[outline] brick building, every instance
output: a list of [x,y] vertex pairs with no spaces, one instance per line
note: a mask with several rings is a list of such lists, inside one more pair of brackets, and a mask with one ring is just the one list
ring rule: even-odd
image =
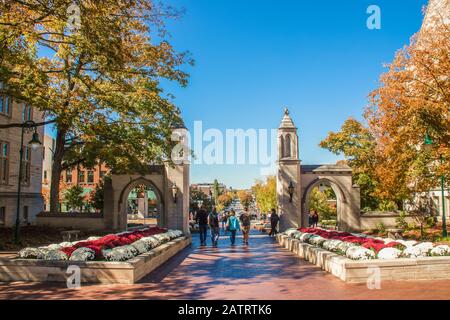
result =
[[[17,197],[19,165],[20,150],[21,128],[16,127],[0,129],[0,226],[5,226],[10,227],[14,225],[16,219]],[[22,224],[34,224],[36,215],[43,210],[43,200],[41,195],[42,169],[43,148],[33,149],[27,144],[32,138],[32,133],[25,133],[24,138],[23,173],[21,199],[20,207]],[[5,124],[22,123],[25,121],[32,120],[36,122],[43,122],[43,116],[42,112],[24,103],[2,93],[3,88],[0,82],[0,124]],[[40,139],[43,139],[44,131],[44,127],[38,127],[37,129]]]

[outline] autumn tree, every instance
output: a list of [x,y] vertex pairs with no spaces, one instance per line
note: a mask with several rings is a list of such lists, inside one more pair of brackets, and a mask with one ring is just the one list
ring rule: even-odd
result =
[[255,196],[255,201],[258,208],[262,213],[268,213],[272,209],[277,209],[277,202],[276,181],[276,177],[271,176],[266,178],[265,182],[258,180],[252,188],[253,192]]
[[253,196],[252,193],[245,190],[238,190],[236,194],[241,203],[244,207],[249,207],[253,200]]
[[[377,162],[376,172],[380,185],[376,192],[381,198],[408,199],[418,192],[427,191],[436,186],[440,176],[444,175],[447,182],[450,178],[450,124],[449,120],[450,100],[450,26],[438,18],[431,27],[425,27],[412,38],[410,45],[397,52],[394,60],[388,67],[388,71],[381,76],[379,87],[370,94],[370,105],[365,112],[371,130],[377,141],[375,151]],[[424,144],[426,135],[434,142],[428,151]]]
[[[164,20],[180,15],[173,8],[160,5],[151,0],[130,1],[100,0],[76,1],[80,12],[80,25],[71,26],[67,21],[72,21],[74,12],[68,9],[70,2],[59,0],[36,1],[28,0],[0,2],[1,15],[0,20],[0,81],[4,82],[7,93],[44,111],[48,119],[54,121],[57,131],[50,196],[50,208],[53,213],[58,211],[58,201],[60,174],[62,170],[80,163],[87,167],[92,166],[100,159],[116,172],[143,171],[148,163],[161,161],[169,157],[173,145],[170,141],[171,128],[181,124],[179,111],[171,102],[160,86],[161,79],[168,79],[186,85],[188,75],[179,68],[192,61],[186,53],[177,53],[166,39]],[[44,56],[38,56],[37,52],[45,52]]]
[[339,132],[330,132],[326,138],[320,144],[321,147],[327,149],[333,153],[339,155],[344,155],[347,163],[353,170],[353,182],[360,186],[361,194],[361,207],[375,209],[378,207],[379,201],[375,195],[377,184],[377,177],[375,173],[376,164],[375,149],[376,143],[375,139],[367,127],[355,119],[349,118],[344,123]]
[[329,187],[322,191],[317,187],[312,189],[309,200],[309,207],[310,211],[317,211],[319,215],[320,221],[325,220],[336,219],[337,214],[336,209],[329,204],[328,200],[335,198],[333,190]]

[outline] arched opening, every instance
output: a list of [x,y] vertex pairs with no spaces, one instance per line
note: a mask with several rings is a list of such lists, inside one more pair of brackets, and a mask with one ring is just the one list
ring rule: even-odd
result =
[[321,227],[331,229],[339,229],[340,223],[340,219],[342,215],[343,205],[346,200],[341,188],[337,182],[327,178],[320,179],[316,179],[308,185],[303,196],[303,213],[302,218],[303,226],[309,226],[313,223],[311,216],[314,211],[318,213],[318,225]]
[[284,153],[284,157],[287,158],[291,157],[291,135],[289,134],[287,134],[285,138],[284,149],[285,147]]
[[150,186],[143,184],[141,184],[132,189],[128,196],[127,201],[126,214],[127,212],[127,227],[133,227],[146,225],[151,226],[156,226],[158,223],[158,219],[161,213],[159,211],[158,205],[158,201],[155,190]]
[[163,226],[164,220],[164,205],[162,199],[161,192],[151,181],[141,178],[131,182],[122,190],[120,208],[122,225],[129,229],[145,226]]
[[285,141],[283,135],[281,135],[280,137],[280,141],[281,149],[280,147],[281,154],[281,158],[285,158]]

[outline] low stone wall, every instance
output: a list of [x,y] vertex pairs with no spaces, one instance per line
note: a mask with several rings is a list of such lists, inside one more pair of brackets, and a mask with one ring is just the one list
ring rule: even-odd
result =
[[71,274],[66,273],[69,266],[74,265],[79,266],[81,270],[81,283],[88,283],[117,284],[131,284],[135,283],[154,270],[186,247],[191,244],[191,236],[175,239],[160,246],[147,253],[142,254],[132,259],[125,262],[113,262],[91,261],[86,262],[64,261],[49,261],[28,259],[0,258],[0,282],[24,281],[31,282],[67,282],[67,277]]
[[339,278],[344,281],[351,283],[366,283],[369,276],[373,275],[373,267],[378,267],[380,272],[381,281],[418,280],[435,280],[450,279],[450,257],[428,257],[412,259],[413,258],[407,258],[391,260],[379,260],[355,261],[323,249],[315,247],[309,244],[303,243],[298,240],[279,234],[277,240],[281,246],[291,251],[300,257],[306,260]]
[[[399,212],[391,211],[393,212],[373,211],[368,212],[360,214],[360,224],[359,231],[366,230],[372,230],[377,229],[377,225],[381,223],[388,229],[393,228],[397,228],[397,223],[396,219],[400,216]],[[405,219],[407,223],[415,222],[413,216],[407,216]]]
[[106,228],[103,215],[102,214],[88,213],[64,213],[58,214],[40,213],[36,218],[36,224],[39,226],[47,226],[57,228],[65,228],[70,227],[73,229],[88,231],[99,230],[105,230]]

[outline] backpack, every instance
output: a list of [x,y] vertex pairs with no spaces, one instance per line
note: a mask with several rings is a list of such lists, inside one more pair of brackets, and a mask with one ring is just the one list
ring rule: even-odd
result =
[[217,228],[219,227],[219,224],[218,215],[213,213],[210,213],[209,218],[209,223],[210,227]]
[[239,229],[239,223],[237,218],[233,216],[229,218],[228,223],[228,230],[230,231],[234,231]]
[[250,218],[248,214],[244,214],[240,216],[242,223],[243,226],[250,226]]

